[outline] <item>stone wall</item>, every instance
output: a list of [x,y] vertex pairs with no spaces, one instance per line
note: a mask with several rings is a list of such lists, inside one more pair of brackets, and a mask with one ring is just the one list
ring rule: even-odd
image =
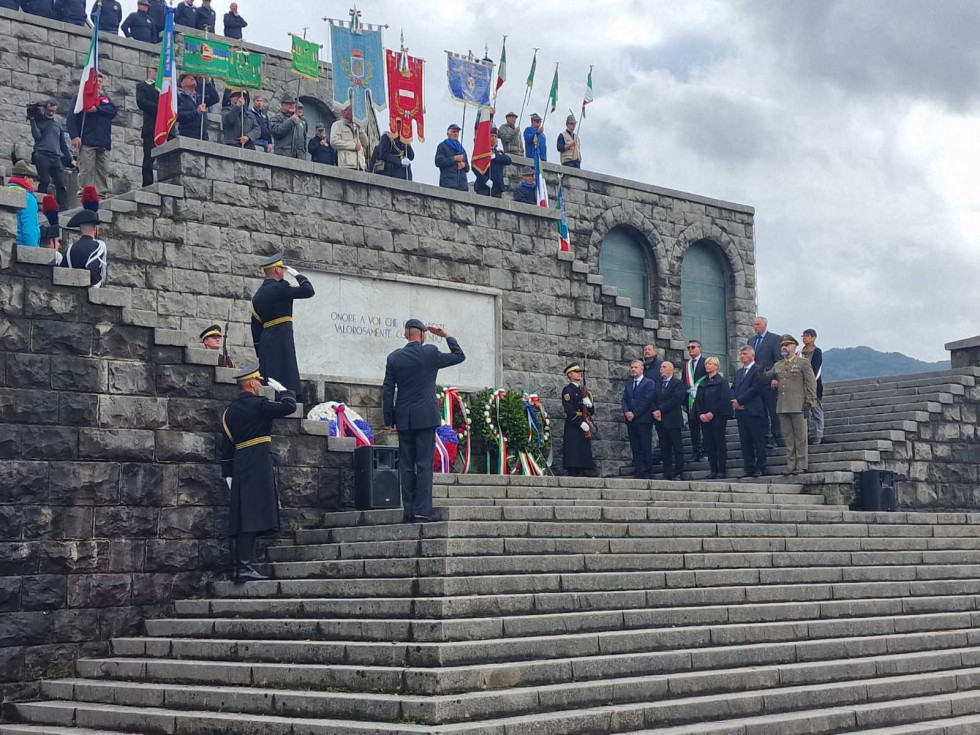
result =
[[[238,390],[225,374],[178,345],[166,344],[166,332],[122,323],[122,307],[104,304],[125,301],[125,292],[77,286],[79,272],[20,262],[0,272],[0,695],[5,699],[33,696],[39,678],[70,674],[78,654],[105,654],[111,636],[142,633],[144,617],[165,614],[174,599],[191,595],[226,567],[227,492],[216,461],[221,434],[220,413]],[[283,525],[287,530],[315,522],[323,510],[337,509],[351,491],[350,452],[329,451],[326,437],[306,434],[300,420],[277,421],[275,441]],[[30,248],[30,260],[42,259],[46,252]]]
[[[31,103],[49,98],[58,99],[63,120],[77,91],[80,72],[84,65],[91,38],[89,29],[0,8],[0,86],[5,90],[0,100],[0,160],[7,163],[16,144],[29,155],[33,142],[24,107]],[[110,169],[113,192],[119,193],[139,186],[141,181],[142,145],[140,134],[142,115],[136,104],[136,85],[147,78],[147,68],[158,66],[159,46],[102,33],[100,47],[100,69],[105,76],[106,89],[119,109],[114,125]],[[332,79],[329,64],[323,65],[321,81],[315,82],[291,74],[289,53],[248,43],[248,50],[266,54],[263,67],[266,99],[275,98],[267,109],[278,111],[278,97],[283,94],[323,101],[320,114],[330,116],[328,102],[332,95]],[[212,139],[220,140],[220,104],[211,109],[209,131]],[[219,94],[224,90],[220,79],[217,83]]]

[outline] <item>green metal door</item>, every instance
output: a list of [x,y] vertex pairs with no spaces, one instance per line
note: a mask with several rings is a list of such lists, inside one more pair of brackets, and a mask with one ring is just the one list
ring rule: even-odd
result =
[[618,295],[631,298],[633,308],[649,309],[647,267],[643,247],[628,231],[621,228],[615,228],[608,233],[603,240],[599,258],[599,266],[604,285],[615,286],[618,290]]
[[683,258],[681,276],[681,303],[683,340],[697,339],[701,341],[703,354],[707,356],[712,355],[719,357],[723,371],[728,369],[727,308],[726,279],[723,266],[712,244],[701,241],[690,246]]

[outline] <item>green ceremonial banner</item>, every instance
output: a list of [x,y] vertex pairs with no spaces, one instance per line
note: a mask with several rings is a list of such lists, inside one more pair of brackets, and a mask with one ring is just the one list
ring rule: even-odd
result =
[[187,35],[181,62],[181,70],[186,73],[208,75],[221,78],[227,77],[230,69],[230,59],[231,53],[229,44],[210,39]]
[[320,45],[292,34],[292,71],[297,74],[313,80],[319,80],[319,53]]
[[263,54],[232,49],[229,58],[229,71],[225,79],[227,87],[234,89],[241,89],[262,90],[262,68]]

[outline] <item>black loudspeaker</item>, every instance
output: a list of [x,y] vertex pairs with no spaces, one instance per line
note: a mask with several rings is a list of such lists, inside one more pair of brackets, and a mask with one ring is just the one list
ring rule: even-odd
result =
[[894,483],[894,475],[892,471],[874,470],[867,470],[860,473],[860,486],[862,502],[862,509],[866,511],[896,511],[897,501]]
[[401,504],[398,465],[398,448],[389,446],[362,446],[354,450],[354,501],[356,509],[361,510],[386,509],[399,508]]

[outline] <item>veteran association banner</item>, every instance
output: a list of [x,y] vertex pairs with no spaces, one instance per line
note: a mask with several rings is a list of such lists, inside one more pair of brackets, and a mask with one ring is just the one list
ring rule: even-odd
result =
[[463,103],[476,105],[482,107],[489,107],[493,82],[493,73],[494,65],[492,61],[476,59],[471,56],[464,56],[447,51],[447,73],[450,92],[454,99]]
[[320,66],[319,61],[319,53],[320,45],[306,40],[296,35],[292,35],[291,72],[315,81],[319,79]]
[[237,89],[261,90],[263,86],[262,81],[262,70],[263,54],[255,52],[250,52],[238,49],[231,49],[229,56],[229,73],[224,77],[228,88]]
[[184,36],[185,44],[181,62],[181,68],[184,73],[207,75],[220,78],[226,78],[230,70],[230,60],[231,52],[230,45],[210,38],[203,38],[191,35]]
[[404,50],[397,52],[387,49],[386,56],[388,81],[390,129],[392,133],[399,133],[402,139],[409,142],[413,140],[413,131],[412,124],[414,120],[419,141],[424,142],[424,114],[423,81],[424,59],[409,56]]
[[349,96],[352,100],[354,119],[364,120],[367,116],[366,90],[370,90],[372,99],[377,106],[384,107],[387,99],[384,76],[385,58],[382,44],[381,27],[362,23],[356,18],[350,23],[330,19],[331,52],[334,92],[334,103],[347,106]]

